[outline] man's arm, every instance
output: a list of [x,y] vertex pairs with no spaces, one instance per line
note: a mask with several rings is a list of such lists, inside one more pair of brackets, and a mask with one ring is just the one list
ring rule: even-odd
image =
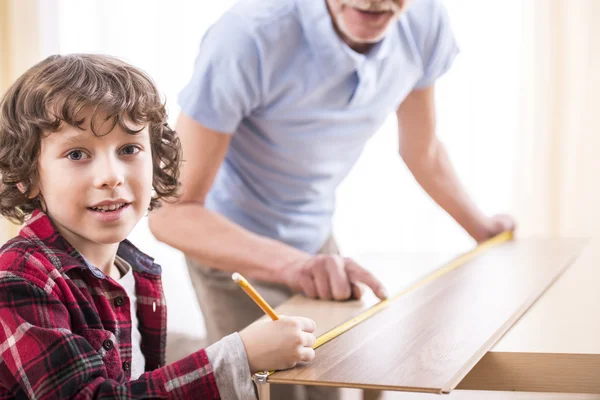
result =
[[204,208],[205,200],[229,146],[231,135],[210,130],[184,114],[180,114],[176,127],[183,149],[183,163],[180,177],[182,189],[179,199],[174,203],[165,202],[159,209],[150,213],[149,218],[150,229],[157,239],[177,248],[201,263],[216,267],[230,272],[239,271],[248,277],[265,281],[275,281],[281,268],[290,263],[300,260],[307,260],[310,256],[280,242],[255,234],[232,222],[221,215]]
[[353,293],[355,297],[361,297],[357,291],[351,292],[351,283],[364,282],[381,297],[385,297],[381,284],[366,271],[351,261],[332,256],[314,256],[272,239],[261,236],[247,230],[224,217],[203,207],[205,200],[229,146],[231,136],[207,128],[186,115],[181,113],[176,128],[183,147],[183,163],[181,171],[181,196],[175,203],[164,203],[161,208],[150,213],[149,219],[150,229],[157,239],[177,248],[201,263],[229,272],[239,271],[249,278],[288,285],[294,289],[301,290],[311,297],[346,299]]
[[506,215],[498,215],[490,218],[483,214],[475,205],[461,184],[450,162],[444,146],[438,139],[436,135],[436,120],[434,94],[434,86],[420,90],[415,90],[406,98],[397,111],[399,134],[399,153],[417,181],[433,200],[438,204],[468,232],[476,241],[480,242],[506,230],[513,230],[515,226],[514,221]]

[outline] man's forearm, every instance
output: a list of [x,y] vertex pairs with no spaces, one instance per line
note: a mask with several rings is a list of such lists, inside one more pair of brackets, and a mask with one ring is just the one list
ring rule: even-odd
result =
[[200,204],[191,202],[165,205],[159,209],[151,212],[149,219],[150,229],[157,239],[183,252],[188,256],[203,264],[229,272],[241,272],[248,278],[277,283],[282,283],[280,273],[284,266],[302,260],[308,260],[310,255],[275,240],[254,234],[222,216],[207,209]]
[[486,217],[475,205],[460,182],[450,162],[446,151],[440,140],[434,139],[427,150],[418,153],[406,154],[403,158],[414,177],[428,195],[465,229],[475,240],[481,240],[486,234],[485,222]]

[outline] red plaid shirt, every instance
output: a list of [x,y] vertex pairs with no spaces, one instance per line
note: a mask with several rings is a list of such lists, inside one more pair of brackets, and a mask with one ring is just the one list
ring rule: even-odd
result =
[[56,231],[48,217],[42,211],[36,211],[17,236],[0,248],[0,400],[20,398],[50,399],[77,398],[145,399],[152,398],[187,399],[220,399],[213,370],[205,350],[201,350],[173,364],[165,366],[166,324],[166,308],[160,276],[161,267],[126,240],[120,244],[118,255],[131,264],[135,274],[141,349],[146,361],[145,373],[138,379],[130,381],[130,366],[132,354],[130,304],[122,287],[91,265]]

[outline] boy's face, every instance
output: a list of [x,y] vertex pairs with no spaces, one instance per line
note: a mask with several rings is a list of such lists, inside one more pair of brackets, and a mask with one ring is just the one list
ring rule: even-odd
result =
[[[94,126],[99,136],[94,135],[90,128],[90,111],[82,114],[86,119],[85,130],[66,125],[56,132],[50,134],[42,139],[38,168],[39,174],[39,190],[47,208],[47,213],[65,238],[81,252],[92,251],[99,245],[114,245],[125,239],[147,210],[151,201],[153,170],[149,132],[147,127],[137,134],[128,134],[118,124],[109,132],[111,121],[102,124],[104,115],[100,114]],[[128,123],[128,127],[138,130],[143,127]]]

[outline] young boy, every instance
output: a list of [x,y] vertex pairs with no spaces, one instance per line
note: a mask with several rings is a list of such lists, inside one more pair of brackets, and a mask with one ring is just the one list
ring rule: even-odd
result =
[[160,279],[161,267],[125,239],[139,220],[163,198],[176,196],[181,149],[177,136],[166,123],[166,110],[152,81],[144,73],[123,62],[103,55],[52,56],[26,71],[8,91],[0,105],[0,215],[25,223],[18,236],[0,248],[0,399],[99,398],[247,399],[255,396],[250,376],[258,370],[283,369],[314,358],[314,322],[308,319],[284,317],[274,322],[259,322],[173,364],[165,366],[166,306]]

